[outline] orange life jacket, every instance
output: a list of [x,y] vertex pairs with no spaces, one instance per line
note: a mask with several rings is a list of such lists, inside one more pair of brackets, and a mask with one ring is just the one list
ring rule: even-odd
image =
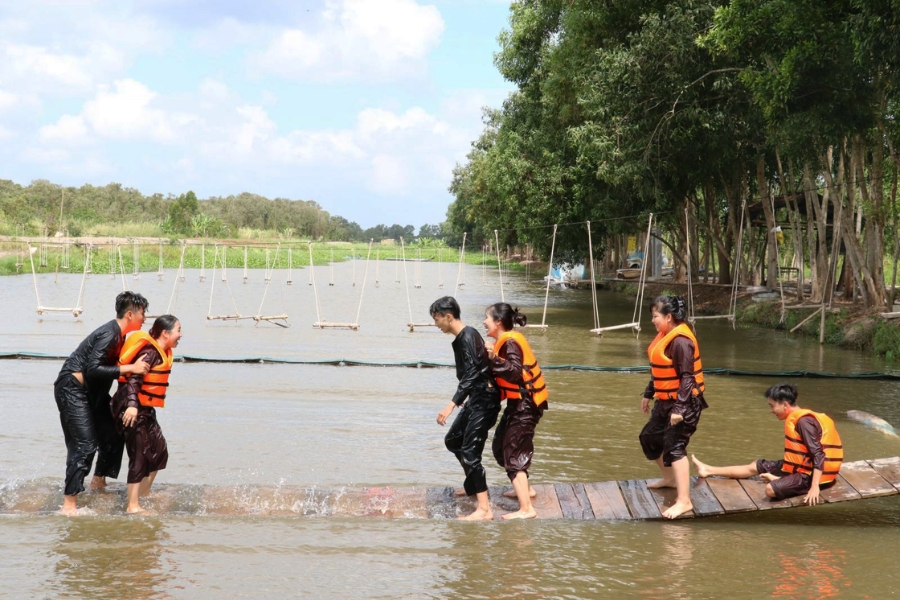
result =
[[[119,362],[120,367],[134,362],[138,354],[146,345],[151,344],[159,353],[163,360],[161,364],[151,368],[149,372],[143,376],[143,382],[138,394],[140,405],[154,407],[164,407],[168,381],[173,361],[172,349],[163,350],[157,341],[144,331],[137,331],[127,338],[120,353]],[[126,382],[128,377],[123,375],[119,377],[119,382]]]
[[500,390],[501,400],[512,399],[520,399],[523,392],[531,394],[535,405],[540,405],[547,400],[548,394],[542,373],[535,356],[526,338],[520,333],[516,331],[508,331],[500,335],[497,339],[496,346],[498,350],[503,347],[507,340],[512,339],[521,347],[523,355],[523,368],[522,372],[523,382],[521,386],[498,377],[496,381]]
[[825,458],[820,484],[832,483],[839,472],[843,458],[842,442],[832,419],[823,413],[818,413],[808,409],[798,409],[791,413],[785,421],[785,450],[782,471],[789,473],[799,472],[812,475],[813,470],[812,457],[809,450],[802,440],[796,426],[800,418],[811,415],[817,420],[822,430],[821,444]]
[[698,342],[688,324],[682,323],[666,334],[659,333],[648,347],[648,354],[655,393],[655,398],[662,400],[675,400],[680,386],[680,378],[675,370],[673,360],[665,355],[665,348],[678,336],[684,336],[691,340],[694,346],[694,377],[696,385],[693,390],[695,397],[705,390],[704,378]]

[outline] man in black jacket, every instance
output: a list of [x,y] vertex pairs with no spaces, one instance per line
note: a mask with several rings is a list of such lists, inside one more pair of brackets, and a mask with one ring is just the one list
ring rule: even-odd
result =
[[98,328],[85,339],[65,362],[54,385],[54,392],[67,447],[67,455],[64,502],[59,512],[65,515],[76,515],[76,497],[84,488],[83,481],[89,472],[96,452],[100,451],[94,475],[94,485],[101,488],[105,483],[105,477],[117,477],[122,460],[123,442],[116,430],[109,405],[109,387],[120,375],[134,373],[147,374],[150,365],[141,360],[129,365],[118,366],[118,359],[126,334],[141,328],[148,302],[142,295],[125,290],[115,298],[116,318]]
[[476,495],[479,507],[470,515],[460,518],[464,520],[491,520],[493,516],[487,490],[486,475],[482,462],[482,454],[488,433],[497,420],[500,408],[499,391],[493,379],[483,340],[479,332],[473,328],[465,325],[460,319],[460,308],[454,297],[447,296],[434,301],[429,310],[435,324],[441,331],[455,336],[452,345],[455,359],[458,387],[451,401],[438,415],[437,423],[443,426],[456,407],[463,406],[445,437],[445,445],[458,459],[466,475],[464,485],[465,494],[469,496]]

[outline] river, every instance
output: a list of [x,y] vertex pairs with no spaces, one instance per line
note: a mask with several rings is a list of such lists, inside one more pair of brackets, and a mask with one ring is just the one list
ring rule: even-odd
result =
[[[193,363],[175,364],[166,408],[158,412],[170,449],[169,467],[156,479],[160,497],[175,498],[174,507],[149,517],[124,517],[124,483],[84,495],[94,514],[73,519],[56,516],[66,453],[51,390],[60,360],[4,360],[0,362],[0,514],[0,581],[3,598],[563,598],[882,597],[896,593],[898,579],[893,552],[900,523],[900,496],[814,507],[669,522],[552,521],[465,523],[444,519],[341,517],[320,515],[310,503],[271,505],[258,490],[331,490],[349,486],[460,486],[462,469],[443,447],[444,431],[434,420],[456,387],[453,369],[271,364]],[[429,302],[453,290],[457,266],[422,263],[418,288],[395,280],[415,280],[414,266],[381,262],[377,288],[373,264],[363,289],[363,261],[345,263],[335,264],[332,287],[328,268],[316,268],[319,315],[307,271],[295,270],[289,287],[277,271],[266,291],[263,271],[229,271],[227,286],[210,272],[205,283],[190,269],[170,304],[185,331],[178,353],[217,358],[262,357],[314,360],[343,359],[372,362],[452,362],[451,338],[429,329],[409,333],[407,321],[428,322]],[[636,437],[645,421],[638,402],[649,377],[645,374],[549,371],[550,408],[539,426],[531,478],[536,483],[603,481],[654,477],[654,467],[643,457]],[[781,457],[783,433],[762,394],[774,379],[712,375],[706,380],[709,404],[689,449],[708,462],[722,464]],[[66,313],[37,315],[32,276],[0,278],[0,350],[67,354],[94,328],[111,318],[122,279],[97,274],[87,277],[81,318]],[[697,328],[706,366],[756,370],[872,371],[886,366],[867,355],[774,331],[703,320]],[[653,333],[647,314],[639,338],[626,330],[593,337],[589,290],[550,290],[546,332],[526,331],[542,364],[642,365]],[[846,410],[865,410],[900,425],[900,391],[895,384],[881,381],[802,379],[799,404],[830,414],[838,424],[849,461],[899,455],[900,442],[847,419]],[[484,307],[500,298],[498,274],[467,265],[459,294],[464,320],[480,329]],[[505,298],[540,323],[545,288],[514,273],[504,283]],[[81,275],[38,276],[38,289],[44,306],[73,306],[78,294]],[[151,314],[169,307],[176,273],[168,270],[162,282],[151,272],[124,283],[149,297]],[[633,303],[623,295],[599,292],[601,326],[631,322]],[[233,314],[235,306],[242,315],[289,315],[290,329],[268,323],[207,321],[206,314]],[[196,489],[216,489],[223,496],[215,507],[186,499]],[[313,321],[354,322],[358,310],[360,330],[316,330]],[[485,452],[490,485],[508,482]],[[29,510],[8,509],[28,496],[46,499]]]

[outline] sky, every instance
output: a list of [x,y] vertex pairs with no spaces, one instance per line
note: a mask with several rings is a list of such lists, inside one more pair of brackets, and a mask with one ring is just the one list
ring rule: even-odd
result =
[[453,166],[464,158],[482,128],[482,107],[499,106],[514,87],[500,76],[493,64],[499,32],[508,25],[509,1],[479,0],[31,0],[5,3],[0,10],[0,177],[25,185],[38,178],[65,185],[120,183],[145,193],[179,194],[191,189],[201,198],[251,192],[266,196],[317,201],[326,211],[368,227],[379,223],[432,224],[445,220]]

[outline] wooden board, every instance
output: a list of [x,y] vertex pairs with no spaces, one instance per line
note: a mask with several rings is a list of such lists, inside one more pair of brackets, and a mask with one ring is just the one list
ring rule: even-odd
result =
[[709,477],[707,480],[707,484],[714,495],[727,514],[754,511],[758,510],[756,503],[748,496],[744,489],[737,480]]
[[826,502],[831,503],[860,499],[862,496],[840,475],[838,475],[836,481],[831,487],[822,490],[820,495]]
[[900,457],[887,458],[877,459],[868,461],[871,466],[887,481],[898,490],[900,490]]
[[516,511],[520,508],[518,501],[515,497],[511,498],[505,496],[506,492],[513,493],[514,489],[509,485],[488,488],[490,498],[495,520],[501,519],[503,515]]
[[864,498],[897,494],[898,490],[881,476],[868,462],[861,460],[842,464],[840,471],[840,475]]
[[554,485],[550,484],[540,484],[531,486],[535,489],[537,496],[532,500],[532,504],[537,514],[539,519],[558,519],[563,518],[562,511],[557,496]]
[[585,520],[594,520],[594,514],[587,496],[585,492],[584,485],[580,483],[561,483],[554,486],[564,519]]
[[456,508],[457,506],[454,487],[427,488],[426,492],[426,509],[428,513],[428,518],[432,519],[437,518],[441,518],[452,519],[457,518]]
[[697,516],[707,516],[724,514],[725,510],[712,492],[706,479],[694,475],[691,479],[691,500],[694,508],[693,513]]
[[739,482],[746,493],[757,506],[759,510],[767,510],[783,508],[788,508],[803,505],[803,496],[796,496],[787,498],[780,500],[775,500],[766,496],[765,490],[767,483],[757,478],[739,480]]
[[608,482],[588,483],[584,484],[585,492],[590,502],[595,519],[611,520],[620,519],[631,519],[632,517],[628,510],[627,506],[618,485],[616,481],[606,481]]
[[648,489],[646,480],[629,480],[618,482],[619,487],[631,515],[636,519],[658,519],[662,518],[660,511],[655,499]]
[[[652,496],[662,517],[662,513],[674,504],[677,498],[677,488],[666,488],[652,489],[648,488],[648,490]],[[677,516],[678,519],[693,518],[696,516],[692,510]]]

